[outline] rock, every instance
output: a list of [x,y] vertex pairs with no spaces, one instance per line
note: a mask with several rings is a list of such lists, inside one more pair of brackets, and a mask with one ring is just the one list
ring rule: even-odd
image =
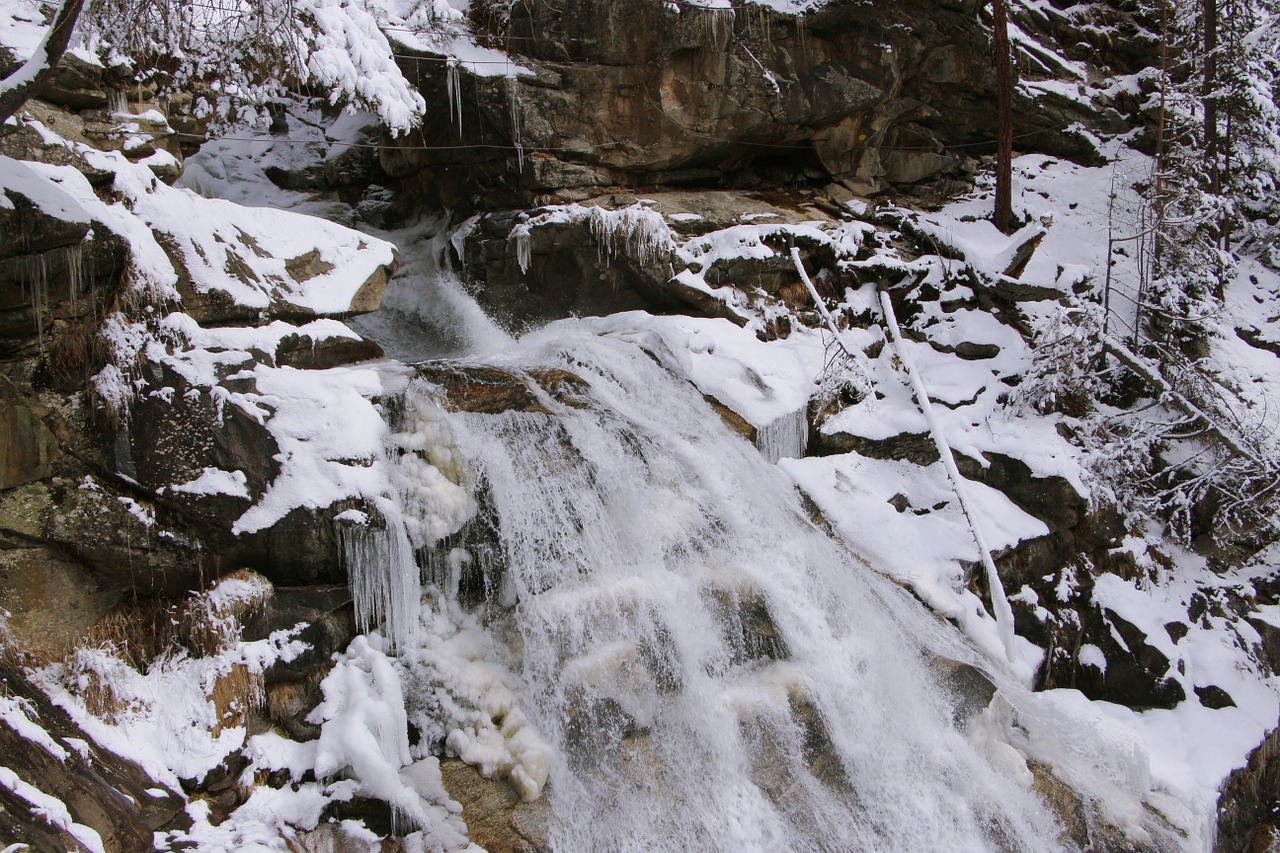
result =
[[667,311],[687,307],[689,302],[674,295],[689,289],[668,284],[672,271],[669,257],[636,259],[625,254],[609,257],[586,220],[548,223],[531,229],[528,239],[531,260],[526,271],[521,265],[518,242],[510,236],[521,215],[513,212],[484,216],[467,237],[463,265],[477,301],[510,328],[523,331],[560,318],[577,315],[604,315],[631,310]]
[[470,840],[491,853],[544,853],[549,850],[549,826],[550,807],[545,799],[530,803],[523,802],[514,787],[508,781],[486,779],[473,767],[455,759],[443,759],[440,764],[445,787],[451,797],[463,806],[462,814]]
[[0,376],[0,491],[51,476],[53,471],[52,463],[62,454],[53,435],[43,421],[45,412],[39,403],[28,399],[8,377]]
[[548,413],[535,388],[545,391],[555,399],[570,405],[580,405],[576,398],[586,393],[587,385],[584,380],[567,371],[555,369],[545,369],[519,373],[491,367],[468,367],[452,364],[426,364],[418,366],[419,376],[442,389],[449,407],[456,410],[492,414],[510,411]]
[[324,369],[357,362],[383,358],[385,354],[376,342],[362,338],[334,337],[315,338],[301,333],[284,337],[275,351],[276,366],[286,366],[304,369]]
[[67,52],[58,62],[57,69],[50,80],[43,86],[39,93],[42,100],[73,110],[100,109],[107,107],[108,97],[103,76],[104,66],[88,63],[72,52]]
[[1217,836],[1215,850],[1221,853],[1258,853],[1272,849],[1273,842],[1280,833],[1280,821],[1275,810],[1280,802],[1280,728],[1271,730],[1262,742],[1250,754],[1245,766],[1232,771],[1221,785],[1217,816]]
[[[939,3],[916,1],[890,9],[877,5],[834,1],[799,17],[773,12],[645,5],[620,16],[611,7],[571,0],[555,7],[516,6],[503,30],[508,48],[531,74],[510,78],[473,76],[462,66],[460,119],[423,128],[426,136],[383,148],[382,167],[401,182],[406,197],[457,210],[528,206],[551,195],[573,201],[610,186],[727,186],[748,170],[826,182],[835,179],[861,194],[922,181],[967,180],[963,158],[947,152],[947,146],[987,142],[995,123],[995,79],[989,62],[989,34],[977,19],[972,0]],[[1085,139],[1057,132],[1071,103],[1054,103],[1052,111],[1029,99],[1020,105],[1017,131],[1026,146],[1096,156]],[[400,68],[427,98],[430,114],[450,115],[445,64],[405,51]],[[1077,108],[1072,119],[1092,120],[1091,112]]]
[[826,433],[819,430],[810,446],[811,455],[824,456],[854,452],[869,458],[905,460],[921,466],[929,466],[940,459],[936,446],[927,433],[904,433],[888,439],[870,439],[842,432]]
[[0,532],[0,608],[9,613],[6,623],[9,634],[19,646],[56,659],[81,643],[86,633],[122,596],[119,586],[94,573],[64,551],[54,547],[6,547]]
[[964,341],[955,345],[954,351],[957,357],[967,360],[977,360],[994,358],[1000,354],[1000,347],[996,345]]
[[[156,104],[135,103],[134,108],[143,114],[117,113],[104,109],[106,96],[103,91],[101,104],[91,109],[56,102],[51,98],[27,101],[21,112],[67,140],[104,151],[118,151],[133,163],[146,159],[148,168],[160,179],[169,184],[182,173],[182,152],[174,130],[167,121],[159,118],[160,112]],[[111,173],[87,165],[82,155],[59,144],[46,142],[42,135],[28,128],[28,137],[19,143],[29,155],[20,158],[76,166],[95,184],[109,182]],[[169,156],[152,157],[157,151],[162,151]]]
[[711,609],[716,615],[716,621],[725,632],[733,662],[739,664],[762,659],[782,660],[788,657],[789,653],[785,642],[777,630],[770,615],[767,601],[754,589],[713,589],[706,592],[711,601]]
[[1236,707],[1236,703],[1226,691],[1214,685],[1201,687],[1196,685],[1193,689],[1202,706],[1212,709],[1220,709],[1230,707]]
[[[0,719],[0,750],[6,768],[27,784],[62,801],[74,821],[98,832],[107,853],[130,853],[151,848],[153,831],[185,820],[182,796],[163,791],[139,766],[96,745],[93,738],[74,723],[64,710],[54,705],[15,668],[0,661],[0,694],[18,700],[29,725],[43,729],[61,754],[52,754],[33,740],[20,736],[6,719]],[[39,853],[64,853],[80,846],[37,813],[29,802],[12,794],[8,786],[0,786],[0,839],[28,846]],[[77,740],[85,745],[82,749],[70,747]]]
[[961,729],[965,728],[970,720],[987,708],[998,689],[993,681],[977,667],[963,662],[931,655],[926,662],[937,675],[941,684],[951,701],[954,723]]
[[[1097,805],[1082,798],[1080,794],[1060,779],[1048,764],[1031,759],[1027,764],[1033,779],[1032,788],[1059,819],[1063,828],[1062,840],[1064,849],[1076,849],[1092,851],[1096,853],[1157,853],[1165,848],[1157,842],[1146,844],[1134,841],[1123,829],[1108,822],[1101,816]],[[1148,816],[1162,824],[1166,823],[1158,814],[1148,811]]]
[[963,454],[956,454],[957,467],[962,475],[1002,492],[1022,510],[1042,521],[1053,531],[1073,528],[1081,523],[1088,511],[1088,503],[1065,478],[1059,476],[1037,477],[1027,465],[1019,459],[1000,453],[988,452],[983,454],[985,465]]

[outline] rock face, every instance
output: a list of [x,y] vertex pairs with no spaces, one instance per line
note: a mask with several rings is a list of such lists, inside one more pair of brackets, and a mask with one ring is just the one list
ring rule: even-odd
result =
[[[991,46],[976,3],[921,0],[906,4],[829,3],[803,16],[784,15],[757,5],[732,9],[644,2],[625,7],[572,0],[557,4],[513,4],[506,20],[496,15],[480,22],[523,68],[505,76],[478,76],[462,71],[460,96],[447,101],[447,66],[438,55],[401,59],[402,69],[428,98],[429,113],[460,116],[425,127],[425,138],[384,151],[383,166],[413,198],[428,198],[452,209],[525,207],[551,193],[561,200],[580,200],[611,186],[730,186],[770,177],[784,181],[832,179],[863,195],[912,184],[971,180],[974,163],[946,147],[989,142],[995,122],[994,73],[986,59]],[[1065,99],[1052,113],[1035,100],[1019,104],[1017,134],[1036,150],[1077,156],[1092,154],[1088,142],[1059,130],[1065,114],[1088,120],[1090,112]],[[1038,23],[1069,29],[1067,16],[1054,12]],[[1057,72],[1038,60],[1023,64],[1029,74]],[[453,146],[452,150],[423,150],[421,146]]]

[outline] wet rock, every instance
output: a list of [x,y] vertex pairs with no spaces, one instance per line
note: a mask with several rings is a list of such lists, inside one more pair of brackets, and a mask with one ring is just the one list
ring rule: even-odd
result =
[[[1057,816],[1063,827],[1063,849],[1077,849],[1103,853],[1155,853],[1166,848],[1157,842],[1146,844],[1134,841],[1123,830],[1103,819],[1097,804],[1088,801],[1058,777],[1049,765],[1032,759],[1026,763],[1033,777],[1032,789]],[[1158,823],[1166,823],[1161,816],[1149,811],[1148,816]]]
[[544,391],[554,399],[569,405],[578,405],[578,399],[588,390],[585,381],[571,373],[557,369],[544,369],[521,373],[490,367],[423,364],[418,367],[419,376],[441,388],[448,406],[456,410],[492,414],[508,411],[547,413],[547,409],[537,390]]
[[965,728],[970,720],[989,706],[998,689],[993,681],[977,667],[960,661],[930,655],[927,662],[936,675],[951,701],[954,723],[961,729]]
[[734,663],[739,664],[762,659],[782,660],[789,655],[786,643],[777,630],[770,614],[767,602],[759,592],[751,588],[730,590],[710,589],[707,593],[711,600],[712,608],[726,637]]

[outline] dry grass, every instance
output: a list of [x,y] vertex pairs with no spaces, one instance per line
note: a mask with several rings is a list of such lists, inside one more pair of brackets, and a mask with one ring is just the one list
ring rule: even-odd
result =
[[209,698],[215,708],[216,720],[212,733],[215,737],[225,729],[243,726],[250,712],[260,710],[266,702],[262,674],[251,672],[245,665],[237,663],[232,665],[228,672],[217,677],[209,694]]
[[144,671],[158,657],[173,648],[176,641],[174,618],[178,606],[161,598],[118,604],[109,610],[86,634],[84,647],[108,649],[140,671]]
[[[184,649],[197,658],[215,657],[232,649],[240,640],[244,621],[261,611],[274,590],[263,576],[241,569],[217,580],[209,589],[179,602],[158,599],[117,604],[89,629],[80,647],[61,658],[62,679],[68,690],[80,697],[90,712],[104,719],[113,720],[139,704],[126,690],[130,675],[146,671],[157,659]],[[208,696],[216,711],[215,736],[224,729],[243,725],[248,714],[266,705],[262,674],[252,672],[243,664],[236,663],[215,679]],[[0,635],[0,655],[19,654]]]
[[116,721],[124,713],[136,710],[147,705],[129,690],[130,683],[138,677],[137,673],[111,649],[93,648],[81,648],[70,653],[62,661],[62,680],[67,689],[79,697],[89,712],[103,720]]
[[81,381],[86,377],[98,371],[107,361],[109,355],[107,345],[99,333],[101,322],[95,313],[86,318],[72,322],[53,340],[49,352],[49,366],[60,379]]
[[246,569],[241,569],[222,577],[207,591],[192,597],[183,604],[178,619],[178,636],[183,645],[197,656],[211,656],[223,653],[238,641],[245,622],[264,608],[274,591],[270,582],[258,574]]

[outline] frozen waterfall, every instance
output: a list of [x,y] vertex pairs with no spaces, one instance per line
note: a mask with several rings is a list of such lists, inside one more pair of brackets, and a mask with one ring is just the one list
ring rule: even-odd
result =
[[459,596],[459,573],[469,572],[470,605],[504,642],[522,710],[555,751],[549,788],[555,851],[782,851],[1059,850],[1064,845],[1056,819],[1029,787],[1031,774],[1015,749],[999,739],[999,724],[991,709],[965,717],[956,709],[966,701],[939,685],[937,658],[971,656],[956,633],[891,583],[870,571],[809,521],[788,479],[711,413],[698,391],[635,344],[594,332],[590,321],[564,321],[526,338],[503,362],[568,370],[587,380],[591,392],[535,389],[548,413],[454,414],[447,416],[481,508],[474,521],[445,541],[427,567],[445,595]]

